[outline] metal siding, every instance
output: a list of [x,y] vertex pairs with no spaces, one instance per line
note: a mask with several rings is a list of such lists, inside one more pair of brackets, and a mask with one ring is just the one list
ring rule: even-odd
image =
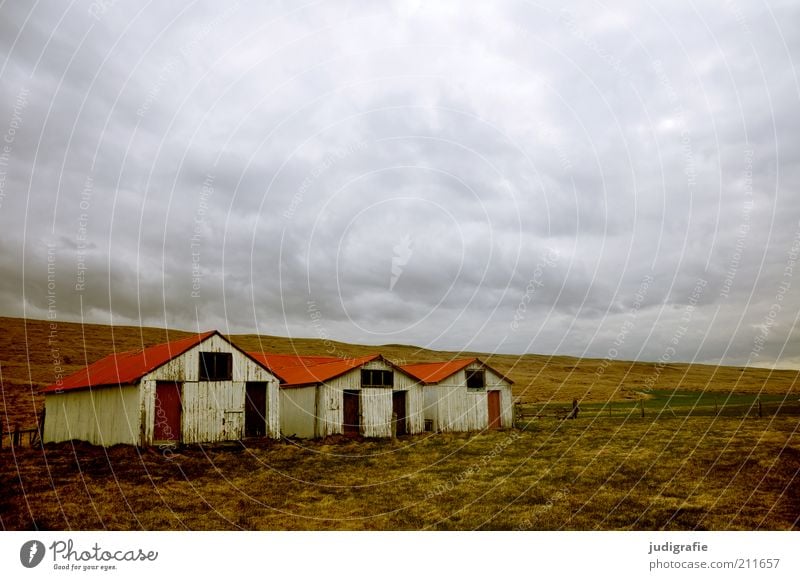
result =
[[[318,412],[318,419],[317,432],[320,437],[342,433],[343,413],[343,390],[361,390],[361,366],[319,385]],[[363,401],[360,406],[362,416],[361,421],[361,428],[363,432],[365,422],[364,417],[364,406]]]
[[317,437],[324,437],[334,434],[340,434],[342,430],[343,413],[342,408],[342,389],[322,382],[317,388]]
[[407,407],[406,411],[407,415],[407,429],[409,434],[423,433],[424,429],[425,410],[424,399],[423,386],[417,383],[415,383],[406,389],[407,395],[406,403]]
[[89,389],[62,393],[45,395],[45,406],[47,410],[43,439],[45,443],[67,441],[73,439],[87,441],[96,445],[137,444],[139,436],[139,398],[137,385],[118,387],[110,387],[93,390]]
[[[182,441],[186,443],[198,443],[240,439],[244,433],[245,382],[267,382],[267,435],[272,438],[280,438],[280,408],[277,379],[218,335],[214,335],[148,375],[142,380],[142,399],[141,408],[145,423],[145,441],[152,444],[155,391],[155,380],[183,381]],[[230,352],[233,356],[232,381],[199,381],[199,352]]]
[[360,396],[361,422],[361,434],[366,437],[391,437],[391,423],[393,406],[392,403],[392,394],[393,390],[389,388],[366,388],[361,390]]
[[424,407],[423,412],[423,419],[432,421],[433,431],[439,431],[439,387],[435,385],[425,385],[423,388],[423,403]]
[[[510,384],[491,370],[476,362],[471,364],[435,385],[425,386],[425,418],[434,420],[434,430],[445,432],[478,431],[488,428],[488,411],[487,390],[501,390],[501,427],[511,427],[513,420],[513,404]],[[485,370],[485,391],[469,391],[466,386],[466,370]]]
[[280,389],[280,423],[281,433],[286,436],[294,436],[302,438],[315,438],[317,417],[316,413],[317,389],[314,385],[308,387]]

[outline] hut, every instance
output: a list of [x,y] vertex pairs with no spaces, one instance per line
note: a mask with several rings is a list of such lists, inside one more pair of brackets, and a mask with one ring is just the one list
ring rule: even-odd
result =
[[378,354],[352,358],[310,357],[250,352],[251,356],[260,362],[280,379],[281,431],[283,435],[304,438],[323,437],[336,434],[370,437],[386,437],[423,432],[424,427],[422,386],[409,375]]
[[267,369],[215,330],[137,351],[114,353],[43,389],[45,400],[44,442],[57,442],[75,439],[106,446],[116,444],[149,445],[167,443],[200,443],[239,439],[249,437],[280,437],[278,379]]
[[513,427],[513,398],[511,389],[512,381],[477,358],[465,358],[443,362],[415,364],[401,366],[402,370],[424,385],[424,417],[426,429],[441,432],[475,431]]

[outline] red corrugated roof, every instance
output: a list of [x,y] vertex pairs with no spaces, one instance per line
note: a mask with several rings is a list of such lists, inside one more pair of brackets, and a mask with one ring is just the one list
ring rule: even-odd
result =
[[425,384],[435,384],[454,374],[474,362],[476,362],[487,368],[510,384],[514,382],[506,376],[477,358],[466,358],[464,359],[456,359],[445,362],[426,363],[406,365],[400,367],[403,371]]
[[276,362],[280,364],[281,360],[277,357],[288,355],[274,355],[258,352],[248,352],[250,356],[270,369],[282,382],[282,386],[298,386],[315,384],[332,379],[375,359],[381,356],[376,354],[353,358],[315,357],[296,356],[296,364],[289,364],[281,366],[273,366]]
[[258,355],[259,361],[266,365],[270,370],[296,366],[313,366],[319,364],[339,361],[343,359],[337,357],[323,356],[307,356],[287,354],[248,353],[253,356]]
[[121,385],[134,383],[147,374],[217,333],[217,331],[210,331],[205,333],[191,336],[186,338],[157,345],[140,350],[112,354],[63,379],[61,383],[57,383],[44,388],[42,392],[52,392],[102,386]]
[[416,379],[426,384],[435,384],[454,374],[477,360],[476,358],[468,358],[466,359],[457,359],[445,362],[425,363],[406,365],[399,368]]

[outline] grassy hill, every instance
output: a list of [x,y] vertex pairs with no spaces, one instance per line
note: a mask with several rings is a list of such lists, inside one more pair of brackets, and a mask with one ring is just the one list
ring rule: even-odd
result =
[[[608,401],[630,401],[649,396],[645,392],[670,390],[749,394],[786,394],[800,391],[800,371],[776,370],[677,363],[660,366],[650,363],[539,355],[490,355],[474,352],[444,352],[397,344],[381,346],[358,345],[315,339],[295,339],[247,334],[230,336],[237,346],[246,350],[262,349],[269,352],[350,356],[379,352],[389,359],[401,363],[436,361],[455,356],[478,356],[513,380],[515,396],[528,403],[568,402],[576,398],[585,403],[602,403]],[[55,382],[58,372],[66,375],[115,351],[133,350],[186,336],[188,332],[157,328],[82,324],[0,317],[0,417],[5,425],[33,425],[44,398],[37,393],[39,388]]]

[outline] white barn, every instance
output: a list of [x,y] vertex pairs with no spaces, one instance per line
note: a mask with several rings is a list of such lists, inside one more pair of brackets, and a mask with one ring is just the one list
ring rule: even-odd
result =
[[201,443],[243,439],[247,436],[280,438],[278,379],[267,369],[216,331],[212,331],[133,352],[115,353],[58,382],[43,389],[45,400],[44,443],[76,439],[106,446],[117,444],[150,445],[165,443]]
[[304,438],[315,438],[338,434],[372,437],[391,437],[394,429],[397,435],[420,433],[424,428],[422,385],[402,370],[377,354],[348,359],[328,357],[308,357],[289,355],[278,355],[250,352],[251,356],[258,360],[280,378],[281,431],[283,435]]
[[424,418],[429,430],[441,432],[458,432],[479,431],[487,429],[509,428],[513,426],[513,408],[512,381],[477,358],[468,358],[444,362],[403,365],[403,370],[424,385]]

